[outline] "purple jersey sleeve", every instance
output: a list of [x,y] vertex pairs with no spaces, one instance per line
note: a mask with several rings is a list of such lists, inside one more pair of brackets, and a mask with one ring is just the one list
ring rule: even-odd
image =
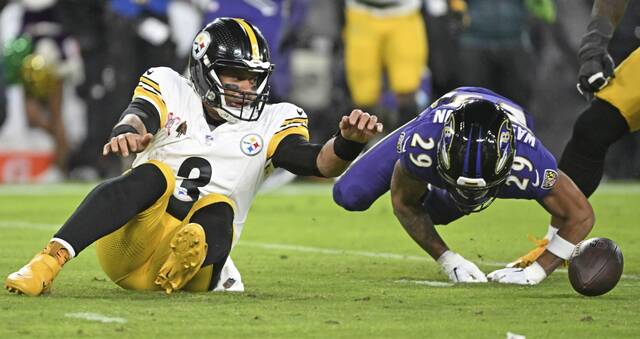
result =
[[427,111],[416,123],[403,131],[398,140],[398,145],[397,149],[400,154],[400,161],[403,168],[416,177],[426,182],[438,187],[442,187],[442,181],[436,170],[437,162],[436,153],[437,145],[444,124],[435,119],[434,111]]

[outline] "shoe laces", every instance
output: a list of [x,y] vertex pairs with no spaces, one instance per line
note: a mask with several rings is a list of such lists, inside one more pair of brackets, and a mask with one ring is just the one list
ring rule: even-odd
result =
[[546,247],[549,242],[549,240],[545,238],[540,239],[536,237],[533,235],[529,234],[528,236],[528,240],[536,245],[536,246],[541,247]]

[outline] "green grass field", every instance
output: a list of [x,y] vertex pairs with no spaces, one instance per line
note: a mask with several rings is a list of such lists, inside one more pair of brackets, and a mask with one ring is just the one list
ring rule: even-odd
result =
[[[178,293],[171,295],[126,291],[113,284],[99,268],[93,245],[64,267],[49,295],[33,298],[0,292],[0,338],[31,337],[43,338],[62,337],[145,337],[298,338],[303,337],[382,338],[505,338],[508,331],[530,338],[640,338],[640,231],[638,222],[640,203],[640,186],[636,184],[603,185],[592,199],[598,220],[591,236],[604,236],[614,239],[622,249],[625,259],[625,274],[615,290],[601,297],[592,298],[582,297],[572,290],[565,271],[557,271],[540,285],[531,287],[506,286],[497,284],[438,286],[430,282],[446,283],[447,279],[436,264],[414,244],[394,218],[387,195],[381,199],[366,213],[345,212],[333,204],[329,185],[296,184],[285,187],[274,193],[259,195],[254,204],[241,240],[231,254],[241,272],[247,291],[241,294],[219,293]],[[57,228],[71,213],[91,187],[86,185],[62,185],[58,186],[0,186],[0,273],[3,278],[26,263],[50,238]],[[533,201],[497,201],[490,209],[439,229],[451,248],[476,263],[487,273],[531,249],[526,234],[544,235],[548,222],[545,211]]]

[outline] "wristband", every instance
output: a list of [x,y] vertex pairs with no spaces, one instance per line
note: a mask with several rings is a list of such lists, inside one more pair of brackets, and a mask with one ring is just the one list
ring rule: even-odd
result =
[[341,159],[345,161],[354,161],[364,148],[366,144],[360,143],[354,141],[348,140],[343,137],[340,132],[335,137],[333,145],[334,153]]
[[139,134],[139,132],[131,125],[125,124],[121,124],[123,125],[118,125],[114,127],[111,133],[110,138],[112,138],[122,134],[129,133]]
[[524,269],[526,278],[531,281],[535,282],[535,285],[539,283],[547,277],[547,275],[544,269],[538,262],[534,262],[534,263]]
[[576,248],[576,245],[566,240],[557,234],[552,237],[547,246],[546,249],[553,254],[565,260],[569,260],[573,255]]
[[447,250],[439,256],[436,260],[437,263],[441,265],[451,260],[453,256],[455,256],[456,253],[449,250]]

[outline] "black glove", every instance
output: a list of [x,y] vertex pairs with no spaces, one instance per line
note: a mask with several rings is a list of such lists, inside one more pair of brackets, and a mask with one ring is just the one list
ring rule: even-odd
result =
[[579,92],[584,95],[589,96],[607,85],[610,78],[614,77],[614,69],[615,65],[607,50],[608,44],[613,35],[614,27],[609,19],[602,17],[594,17],[589,24],[587,33],[583,36],[578,53],[578,59],[580,66],[578,76],[578,82],[577,87]]

